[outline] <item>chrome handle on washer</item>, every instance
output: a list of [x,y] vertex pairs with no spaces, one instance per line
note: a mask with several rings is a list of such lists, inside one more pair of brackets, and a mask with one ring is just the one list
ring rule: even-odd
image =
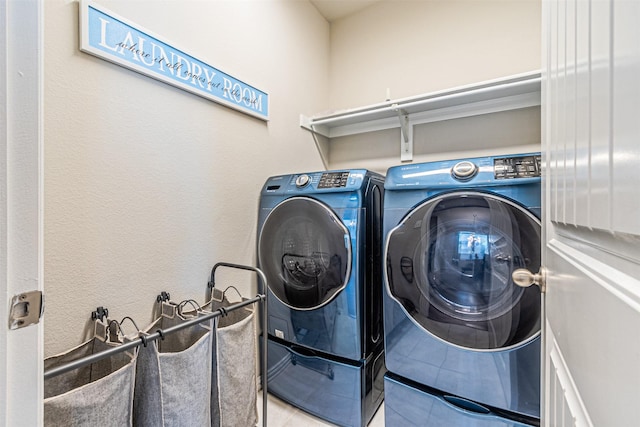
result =
[[521,268],[514,270],[512,274],[512,278],[515,284],[521,287],[528,287],[532,285],[536,285],[539,286],[542,293],[546,292],[546,269],[541,266],[538,273],[533,273],[527,269]]

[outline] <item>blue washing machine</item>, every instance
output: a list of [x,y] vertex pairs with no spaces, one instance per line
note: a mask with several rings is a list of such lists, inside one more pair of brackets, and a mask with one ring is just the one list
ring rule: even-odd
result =
[[382,401],[384,368],[382,298],[382,224],[384,177],[362,169],[297,174],[271,177],[266,182],[261,192],[258,231],[258,263],[268,280],[268,371],[269,391],[295,406],[338,425],[349,426],[364,426],[371,418]]
[[540,347],[541,295],[538,287],[520,288],[513,283],[511,273],[519,267],[538,272],[541,263],[540,184],[540,156],[537,152],[519,155],[474,158],[409,165],[389,168],[385,183],[384,224],[385,243],[384,255],[384,321],[387,375],[385,379],[385,415],[388,425],[408,425],[410,414],[419,416],[422,425],[466,426],[539,424],[540,408]]

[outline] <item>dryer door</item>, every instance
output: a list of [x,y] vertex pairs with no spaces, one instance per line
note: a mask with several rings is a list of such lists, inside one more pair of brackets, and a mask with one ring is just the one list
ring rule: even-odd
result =
[[295,197],[286,200],[275,207],[267,217],[260,232],[258,254],[261,268],[267,277],[269,288],[282,303],[291,308],[299,310],[308,310],[320,307],[331,301],[347,284],[351,267],[351,242],[348,230],[332,210],[321,202],[310,198]]
[[511,274],[514,269],[523,267],[536,272],[540,265],[540,239],[541,229],[539,220],[525,209],[513,202],[490,194],[475,192],[455,192],[441,195],[426,201],[411,211],[389,235],[385,254],[388,291],[415,323],[446,342],[473,349],[502,349],[520,344],[537,336],[540,329],[540,293],[538,287],[520,288],[512,282]]

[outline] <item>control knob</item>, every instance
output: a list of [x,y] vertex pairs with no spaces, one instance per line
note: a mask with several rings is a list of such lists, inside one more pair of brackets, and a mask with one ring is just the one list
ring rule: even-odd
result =
[[478,171],[478,167],[473,163],[469,161],[462,161],[455,164],[452,169],[451,173],[454,178],[463,181],[471,179]]
[[311,180],[308,174],[302,174],[297,177],[295,181],[296,186],[299,188],[306,187],[304,186],[308,185]]

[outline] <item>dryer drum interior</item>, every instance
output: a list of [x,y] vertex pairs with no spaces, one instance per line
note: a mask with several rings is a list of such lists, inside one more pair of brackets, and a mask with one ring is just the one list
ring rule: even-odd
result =
[[348,231],[333,211],[322,203],[310,198],[294,197],[284,201],[274,208],[265,221],[260,237],[259,246],[260,264],[268,279],[269,287],[275,296],[284,304],[295,309],[313,309],[326,304],[341,290],[345,287],[349,276],[351,261],[351,248]]
[[478,192],[453,192],[429,199],[412,210],[389,235],[386,253],[388,287],[391,294],[418,325],[446,342],[473,349],[500,349],[521,344],[536,336],[540,329],[540,293],[538,287],[520,288],[513,283],[511,273],[519,267],[538,272],[540,265],[540,221],[523,207],[505,198]]

